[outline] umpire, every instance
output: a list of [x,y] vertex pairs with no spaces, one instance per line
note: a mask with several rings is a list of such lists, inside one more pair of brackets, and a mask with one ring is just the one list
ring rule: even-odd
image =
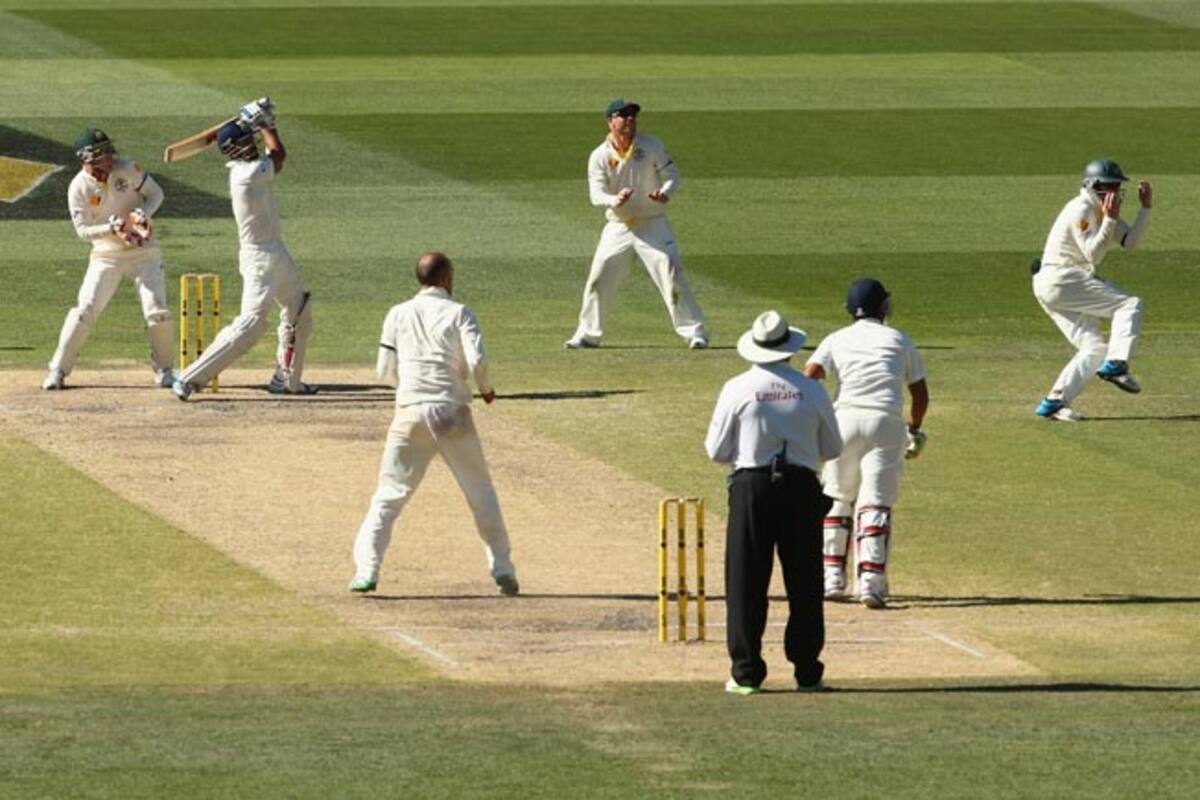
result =
[[753,366],[723,385],[706,437],[707,454],[714,462],[731,464],[725,571],[727,602],[727,646],[733,664],[726,691],[737,694],[757,694],[768,672],[760,650],[768,612],[768,591],[777,549],[790,608],[784,637],[786,657],[792,662],[799,691],[821,691],[824,666],[818,658],[824,644],[821,546],[823,517],[831,506],[817,478],[822,462],[839,456],[842,442],[832,404],[823,386],[795,369],[788,361],[803,345],[807,334],[789,325],[779,313],[767,310],[738,341],[737,352]]

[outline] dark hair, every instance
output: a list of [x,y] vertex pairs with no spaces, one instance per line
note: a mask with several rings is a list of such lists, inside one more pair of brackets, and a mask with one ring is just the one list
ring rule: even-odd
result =
[[452,263],[448,256],[438,251],[432,251],[422,255],[419,259],[416,268],[416,276],[419,283],[423,286],[435,286],[441,283],[444,277],[452,268]]

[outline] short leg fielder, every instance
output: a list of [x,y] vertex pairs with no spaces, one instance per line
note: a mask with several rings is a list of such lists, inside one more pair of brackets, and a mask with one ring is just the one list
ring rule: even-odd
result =
[[[1105,360],[1128,362],[1141,329],[1143,306],[1141,299],[1101,279],[1090,277],[1084,280],[1069,283],[1043,284],[1035,278],[1034,287],[1039,304],[1077,351],[1058,376],[1048,396],[1069,405],[1092,378]],[[1101,328],[1101,319],[1111,319],[1110,339],[1106,345]]]
[[705,337],[703,314],[687,280],[673,230],[666,216],[641,221],[631,228],[622,222],[608,222],[605,226],[593,258],[589,275],[584,288],[581,314],[575,337],[594,344],[602,338],[606,319],[618,288],[627,276],[634,254],[642,261],[668,309],[676,333],[687,341]]
[[420,404],[398,408],[389,432],[379,474],[379,483],[356,537],[354,552],[357,579],[375,583],[396,522],[403,508],[419,486],[433,457],[440,452],[459,484],[471,508],[479,535],[484,542],[490,574],[493,578],[514,575],[509,537],[476,430],[468,407],[461,407],[462,423],[452,433],[435,438],[424,419]]

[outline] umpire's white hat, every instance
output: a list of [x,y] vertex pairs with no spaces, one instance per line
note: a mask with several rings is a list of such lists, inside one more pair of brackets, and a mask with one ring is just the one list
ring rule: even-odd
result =
[[777,311],[769,310],[759,315],[750,329],[739,338],[737,345],[738,353],[745,359],[753,363],[762,364],[785,360],[795,354],[806,342],[806,333],[802,330],[789,326],[787,321]]

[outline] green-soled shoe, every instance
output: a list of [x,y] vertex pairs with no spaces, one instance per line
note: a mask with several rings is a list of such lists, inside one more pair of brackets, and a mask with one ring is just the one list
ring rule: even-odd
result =
[[728,693],[743,696],[747,696],[762,693],[763,690],[758,686],[740,685],[734,678],[730,677],[725,684],[725,691]]
[[348,585],[349,591],[356,593],[366,593],[375,591],[377,585],[376,581],[362,578],[355,578]]

